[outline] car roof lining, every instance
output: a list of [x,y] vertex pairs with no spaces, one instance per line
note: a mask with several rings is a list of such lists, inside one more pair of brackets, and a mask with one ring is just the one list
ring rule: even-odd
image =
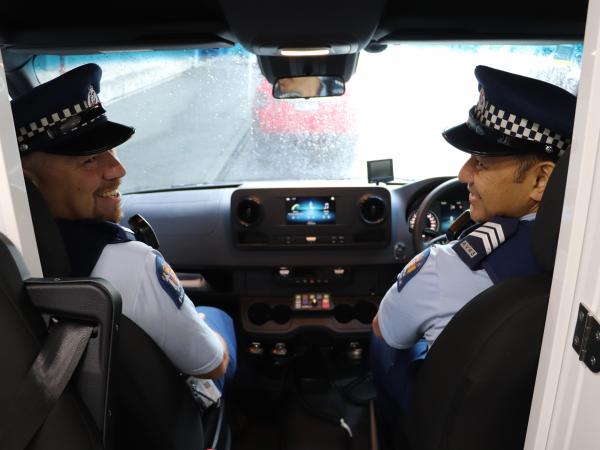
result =
[[[239,43],[247,50],[258,54],[261,69],[270,83],[279,77],[301,74],[323,74],[340,75],[348,80],[356,68],[357,52],[372,43],[385,44],[411,41],[510,42],[581,42],[584,35],[588,0],[572,0],[566,8],[563,0],[503,0],[502,4],[483,4],[474,0],[407,2],[396,0],[327,0],[306,0],[300,5],[282,7],[279,0],[262,0],[258,2],[243,0],[199,0],[190,4],[180,0],[170,0],[169,7],[141,8],[128,4],[119,8],[118,13],[110,7],[92,14],[88,9],[73,10],[69,5],[43,4],[32,8],[28,5],[9,5],[0,16],[0,43],[7,73],[18,72],[34,54],[79,54],[143,50],[222,48]],[[292,60],[274,56],[281,46],[303,47],[308,46],[330,46],[337,55],[317,61],[309,58]]]
[[[260,42],[270,41],[315,42],[344,37],[364,48],[370,40],[385,42],[408,39],[441,40],[503,39],[583,39],[588,0],[573,0],[567,4],[562,0],[503,0],[501,4],[492,2],[487,4],[474,0],[430,0],[426,2],[407,2],[399,0],[327,0],[304,0],[301,5],[282,7],[280,0],[262,0],[258,2],[243,0],[198,0],[192,3],[181,0],[171,0],[168,7],[140,8],[133,4],[120,5],[118,10],[107,8],[91,12],[86,8],[73,8],[67,4],[13,5],[4,8],[0,20],[0,47],[19,49],[71,50],[77,42],[80,49],[151,48],[176,48],[240,42],[250,51]],[[261,27],[262,22],[270,25],[267,30]]]

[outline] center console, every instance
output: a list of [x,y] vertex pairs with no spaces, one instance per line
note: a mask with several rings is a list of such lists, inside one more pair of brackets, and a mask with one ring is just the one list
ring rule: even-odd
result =
[[282,262],[292,252],[305,255],[306,264],[249,269],[245,273],[245,296],[241,298],[241,315],[243,328],[254,336],[290,336],[307,329],[325,330],[337,335],[352,335],[368,333],[380,299],[389,283],[377,268],[354,266],[333,266],[315,265],[321,252],[365,251],[371,248],[382,248],[389,245],[391,229],[390,194],[386,188],[370,186],[366,187],[290,188],[238,189],[231,196],[231,225],[232,241],[237,248],[244,251],[281,251]]

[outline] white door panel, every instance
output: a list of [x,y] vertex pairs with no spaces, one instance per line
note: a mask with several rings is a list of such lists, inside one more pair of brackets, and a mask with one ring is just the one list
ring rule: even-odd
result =
[[600,375],[594,374],[583,364],[571,346],[580,302],[586,304],[594,314],[600,312],[600,273],[598,259],[600,252],[600,167],[599,155],[600,115],[600,63],[598,59],[600,40],[600,0],[590,0],[588,13],[581,80],[579,87],[573,146],[571,156],[555,270],[543,344],[525,448],[529,450],[577,450],[600,449],[600,415],[597,408],[600,403]]
[[0,53],[0,202],[0,231],[8,237],[20,250],[32,276],[42,276],[38,253],[30,214],[15,134],[3,62]]

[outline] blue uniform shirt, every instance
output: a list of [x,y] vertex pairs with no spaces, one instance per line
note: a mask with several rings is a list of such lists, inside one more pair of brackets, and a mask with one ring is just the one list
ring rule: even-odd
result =
[[[411,348],[419,339],[424,338],[431,345],[456,313],[474,297],[494,284],[485,269],[471,270],[459,257],[453,247],[456,241],[443,245],[435,245],[426,250],[410,262],[401,273],[397,282],[388,290],[379,307],[378,320],[383,339],[390,346],[397,349]],[[529,214],[519,219],[528,221],[535,219],[535,214]]]

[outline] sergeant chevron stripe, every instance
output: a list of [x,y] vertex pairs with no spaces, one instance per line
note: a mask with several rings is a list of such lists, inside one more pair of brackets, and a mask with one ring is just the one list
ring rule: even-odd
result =
[[477,268],[484,259],[503,243],[515,232],[518,225],[518,219],[512,218],[497,217],[480,226],[456,243],[453,248],[464,263],[472,269]]
[[483,243],[487,256],[502,243],[504,242],[505,238],[501,225],[493,222],[487,222],[469,235],[481,239]]

